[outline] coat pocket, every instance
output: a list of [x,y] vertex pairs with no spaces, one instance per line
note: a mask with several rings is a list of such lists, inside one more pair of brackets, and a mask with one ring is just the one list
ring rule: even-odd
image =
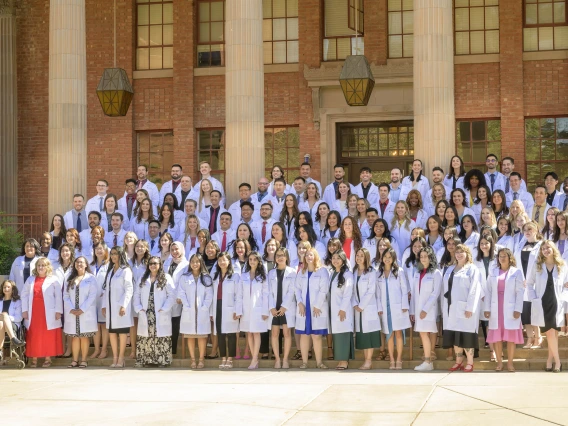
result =
[[465,313],[467,308],[467,302],[463,301],[459,301],[457,302],[456,303],[456,318],[462,319],[466,319]]

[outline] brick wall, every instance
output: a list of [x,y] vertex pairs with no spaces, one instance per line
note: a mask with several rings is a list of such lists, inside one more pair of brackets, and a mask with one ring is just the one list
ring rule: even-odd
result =
[[225,75],[213,76],[196,77],[194,81],[195,88],[194,101],[195,128],[225,127]]
[[455,88],[455,111],[456,119],[498,117],[501,115],[500,106],[500,90],[499,63],[487,63],[485,64],[464,64],[455,66],[455,78],[454,82]]
[[547,61],[525,61],[523,71],[524,91],[524,112],[525,116],[568,115],[568,60],[551,60]]
[[161,78],[159,79],[140,79],[134,80],[133,86],[135,93],[133,101],[134,121],[134,127],[136,131],[153,130],[168,130],[173,129],[173,119],[174,113],[172,108],[174,95],[173,78]]
[[265,115],[265,126],[291,125],[298,125],[299,98],[298,73],[273,73],[271,74],[265,74],[265,83],[264,87],[265,99],[264,107]]

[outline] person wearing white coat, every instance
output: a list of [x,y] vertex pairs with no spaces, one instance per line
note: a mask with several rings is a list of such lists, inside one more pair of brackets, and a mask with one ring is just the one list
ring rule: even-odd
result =
[[37,367],[37,357],[45,357],[45,361],[42,367],[51,367],[51,356],[62,355],[62,334],[60,330],[62,326],[61,318],[63,311],[63,303],[61,285],[59,279],[53,275],[52,265],[47,258],[39,258],[30,276],[25,283],[21,294],[22,306],[22,316],[24,320],[24,324],[28,331],[26,337],[26,356],[32,358],[31,368]]
[[[402,357],[404,341],[404,330],[411,327],[409,315],[409,293],[407,280],[403,269],[398,266],[396,254],[392,248],[384,252],[377,274],[378,298],[377,304],[382,325],[383,332],[386,336],[388,344],[388,350],[390,358],[390,369],[402,370]],[[397,353],[396,363],[395,361],[394,352],[395,341],[396,339]],[[391,338],[394,336],[395,340]]]
[[[187,270],[181,275],[180,275],[176,284],[177,294],[177,301],[182,303],[183,308],[181,316],[180,331],[184,336],[187,341],[191,359],[191,368],[196,368],[200,369],[204,368],[204,360],[206,353],[207,338],[211,332],[210,312],[213,300],[213,282],[200,255],[196,254],[191,256]],[[199,354],[199,363],[196,365],[195,346],[195,340],[197,339]]]
[[420,250],[418,257],[418,269],[409,280],[409,285],[411,294],[411,298],[409,308],[411,321],[415,324],[414,330],[419,332],[424,351],[424,362],[420,365],[415,367],[415,371],[429,371],[433,370],[433,359],[435,355],[434,347],[438,331],[437,323],[438,313],[438,300],[441,292],[442,282],[442,275],[437,266],[436,254],[431,247],[427,247]]
[[[295,315],[296,311],[295,290],[296,270],[290,266],[290,258],[289,251],[283,247],[279,247],[275,253],[275,258],[276,268],[272,269],[268,274],[268,299],[270,315],[268,322],[269,328],[272,332],[272,346],[275,358],[275,369],[289,369],[289,356],[292,342],[290,329],[295,327]],[[282,361],[280,358],[279,336],[281,328],[284,338],[282,354],[283,353]]]
[[410,245],[411,239],[411,234],[416,225],[410,218],[409,213],[408,206],[405,201],[398,201],[395,206],[395,215],[389,225],[391,235],[395,238],[401,251]]
[[240,330],[247,333],[248,344],[252,354],[251,363],[248,368],[250,370],[257,369],[259,361],[259,353],[261,345],[261,333],[265,333],[269,328],[268,320],[269,316],[268,287],[266,272],[262,263],[262,258],[258,252],[253,252],[248,255],[247,260],[240,275],[240,284],[242,288],[242,315],[240,319]]
[[126,337],[134,323],[132,314],[133,280],[133,273],[129,266],[124,249],[121,247],[113,247],[110,253],[110,262],[103,286],[105,293],[102,308],[102,312],[106,319],[106,325],[109,332],[110,341],[113,354],[113,364],[109,367],[114,368],[124,368],[124,355],[126,347]]
[[300,342],[302,361],[301,369],[307,369],[310,341],[312,339],[317,369],[328,369],[322,362],[322,337],[328,334],[329,309],[328,305],[329,283],[329,274],[327,268],[323,267],[317,250],[312,247],[306,251],[303,268],[298,273],[296,279],[295,292],[297,304],[296,315],[296,334],[301,335]]
[[102,242],[95,248],[95,257],[93,261],[90,265],[91,271],[95,277],[97,290],[96,304],[98,329],[94,337],[94,352],[87,358],[91,359],[96,358],[104,359],[107,355],[107,349],[109,337],[108,331],[106,328],[106,323],[105,318],[102,313],[102,308],[105,292],[103,286],[109,264],[109,257],[106,243]]
[[[96,302],[98,294],[96,279],[90,272],[86,258],[82,256],[75,260],[70,276],[64,285],[64,291],[63,298],[65,315],[64,324],[64,333],[68,336],[72,337],[72,350],[73,360],[68,368],[80,367],[85,369],[88,365],[87,360],[90,338],[95,336],[98,328],[97,321],[97,311]],[[80,353],[82,360],[79,365],[79,357]]]
[[9,279],[15,282],[19,292],[21,293],[25,283],[30,276],[35,267],[36,262],[41,256],[41,251],[39,243],[34,239],[27,239],[24,243],[22,247],[21,255],[16,258],[12,264],[9,276]]
[[214,291],[213,302],[211,306],[211,314],[214,319],[214,326],[213,331],[218,337],[219,352],[222,360],[219,369],[231,369],[233,366],[233,359],[236,355],[236,350],[237,334],[239,330],[239,319],[241,318],[243,310],[243,293],[239,275],[233,271],[230,255],[226,252],[219,255],[213,278],[213,285]]
[[351,302],[353,293],[353,276],[350,270],[350,264],[345,254],[342,250],[338,250],[333,254],[331,259],[332,267],[330,271],[329,284],[330,288],[329,315],[329,331],[333,339],[333,356],[335,360],[340,361],[336,367],[337,370],[347,370],[349,360],[356,358],[353,343],[353,324],[354,310]]
[[138,322],[136,347],[136,366],[151,365],[166,366],[172,363],[172,329],[171,310],[176,301],[176,295],[174,290],[172,277],[164,272],[161,260],[156,255],[148,260],[148,267],[139,284],[135,285],[133,299],[133,308],[138,314]]
[[14,348],[20,347],[26,344],[16,337],[15,332],[20,328],[22,320],[22,301],[19,296],[17,288],[13,280],[5,280],[0,287],[1,291],[0,291],[2,306],[0,309],[0,348],[3,348],[5,334],[7,334],[10,340],[11,347]]
[[[478,348],[479,313],[482,305],[481,296],[481,275],[478,268],[474,265],[471,253],[467,246],[460,244],[455,249],[456,264],[449,266],[444,274],[442,294],[442,308],[444,329],[443,334],[443,347],[447,349],[453,347],[456,355],[456,363],[451,367],[450,371],[462,370],[466,372],[473,372],[474,351]],[[463,366],[464,351],[467,358],[467,366]]]
[[[175,241],[170,246],[170,255],[164,263],[164,270],[172,279],[175,293],[177,293],[179,277],[186,272],[189,263],[186,259],[185,254],[185,247],[181,242]],[[174,356],[177,352],[178,340],[179,337],[182,308],[181,303],[176,302],[171,310],[172,328],[172,353]]]
[[363,365],[358,369],[365,370],[370,370],[372,367],[372,358],[374,349],[382,347],[381,340],[381,324],[379,314],[376,279],[377,275],[375,270],[371,267],[371,259],[369,251],[364,248],[357,251],[356,258],[356,265],[353,272],[353,287],[352,304],[355,315],[355,341],[356,349],[363,350],[365,360]]
[[558,348],[558,332],[565,323],[564,312],[565,303],[568,302],[568,266],[562,259],[558,250],[553,242],[545,241],[540,248],[537,262],[528,274],[526,284],[529,294],[529,298],[532,302],[531,324],[538,328],[547,335],[548,357],[546,367],[546,371],[562,372]]
[[524,285],[524,278],[521,270],[517,268],[512,252],[508,249],[500,249],[497,260],[498,265],[490,270],[487,280],[487,286],[485,294],[485,301],[484,315],[489,321],[489,330],[487,341],[494,345],[497,362],[496,371],[502,371],[503,365],[502,355],[503,343],[507,341],[508,370],[514,373],[513,361],[516,344],[524,343],[521,320],[521,315],[523,307]]

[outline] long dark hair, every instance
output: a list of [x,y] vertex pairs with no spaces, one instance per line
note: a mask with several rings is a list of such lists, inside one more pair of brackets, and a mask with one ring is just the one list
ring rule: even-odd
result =
[[139,284],[140,288],[143,288],[147,279],[149,278],[151,273],[150,268],[150,263],[154,260],[158,261],[159,268],[157,273],[156,282],[156,288],[163,289],[167,283],[166,275],[163,268],[163,264],[160,257],[156,256],[151,256],[146,266],[146,270],[143,275]]
[[466,238],[466,232],[463,225],[463,221],[466,219],[470,220],[472,224],[472,233],[477,232],[479,232],[475,218],[471,215],[468,214],[464,215],[461,221],[461,230],[459,234],[459,235],[463,242],[465,242]]
[[420,261],[420,254],[423,252],[427,253],[429,260],[429,265],[427,269],[426,267],[426,272],[428,273],[432,273],[438,268],[438,264],[436,256],[436,254],[432,248],[432,247],[428,246],[421,249],[418,256],[418,261],[417,263],[418,269],[421,273],[424,269],[424,268]]
[[[409,180],[412,182],[414,182],[414,172],[411,172],[409,175]],[[416,179],[417,182],[421,181],[421,180],[423,176],[422,170]],[[423,164],[422,161],[418,159],[414,159],[413,162],[419,162],[423,168]]]
[[70,252],[70,262],[68,268],[73,266],[75,259],[75,251],[74,247],[70,244],[69,243],[65,243],[60,246],[60,247],[58,251],[59,252],[58,261],[64,271],[66,271],[65,267],[63,265],[63,260],[61,256],[61,252],[64,247],[68,248]]
[[243,270],[245,272],[251,272],[251,267],[249,261],[251,256],[255,257],[258,263],[258,266],[255,271],[255,276],[254,278],[258,281],[266,281],[267,275],[265,269],[263,265],[263,260],[259,252],[254,251],[250,253],[247,257],[247,261],[245,263]]
[[[213,279],[214,280],[221,278],[229,277],[230,278],[233,276],[234,272],[231,257],[229,253],[225,251],[226,252],[221,252],[217,257],[217,265]],[[225,257],[228,261],[228,265],[227,270],[225,277],[221,277],[221,269],[218,265],[218,261],[221,257]]]
[[[121,269],[130,269],[126,253],[123,247],[119,246],[116,246],[111,249],[111,255],[113,250],[117,252],[119,260],[118,263],[118,267]],[[112,260],[112,256],[110,256],[109,266],[105,278],[103,285],[103,289],[106,289],[108,278],[114,268],[114,264]]]
[[465,207],[469,207],[467,197],[464,190],[460,188],[457,188],[451,191],[451,193],[449,203],[450,201],[450,206],[455,207],[455,204],[453,200],[453,196],[455,192],[457,192],[461,193],[463,199],[462,206]]
[[399,267],[395,250],[391,248],[388,248],[383,254],[378,270],[378,277],[384,276],[384,258],[386,254],[390,254],[393,260],[393,262],[391,268],[391,272],[397,279],[398,277]]
[[332,265],[331,264],[332,257],[335,252],[331,253],[329,249],[330,245],[335,244],[339,247],[337,251],[342,250],[342,246],[341,241],[337,238],[330,238],[327,243],[326,248],[326,256],[324,260],[323,261],[326,266]]
[[[172,197],[173,201],[173,205],[172,203],[164,203],[167,204],[172,204],[173,209],[175,210],[179,210],[179,206],[178,201],[174,193],[170,192],[171,193],[166,193],[164,197],[164,201],[168,196],[168,195]],[[212,189],[213,190],[214,190],[213,186]],[[172,215],[173,217],[173,212]]]
[[[280,246],[283,247],[287,247],[288,242],[286,230],[284,225],[280,222],[276,222],[272,225],[273,227],[275,226],[279,227],[282,233],[282,239],[280,242]],[[273,239],[274,237],[271,231],[271,235]]]
[[[301,215],[303,215],[308,225],[310,225],[313,229],[313,220],[310,213],[306,211],[301,211],[297,216],[295,222],[295,226],[296,232],[301,225],[299,225],[299,220]],[[298,237],[297,239],[297,234],[295,234],[297,240],[299,241]],[[341,221],[337,222],[340,223],[340,222]]]
[[300,234],[300,229],[302,229],[306,232],[308,236],[308,240],[313,248],[314,246],[315,248],[315,242],[317,239],[317,235],[316,235],[312,225],[308,224],[304,225],[301,225],[296,228],[295,233],[296,240],[299,242],[301,241]]
[[444,248],[445,246],[444,252],[439,263],[440,267],[442,267],[449,266],[452,262],[451,255],[447,249],[448,241],[452,240],[456,247],[462,243],[461,239],[458,237],[454,237],[444,242]]
[[382,223],[385,229],[385,230],[381,238],[385,238],[392,242],[392,238],[387,221],[381,218],[374,220],[368,240],[372,240],[378,236],[375,233],[374,229],[377,223]]
[[408,269],[411,265],[412,264],[416,264],[418,260],[413,250],[413,247],[416,242],[419,242],[422,246],[422,248],[428,247],[428,245],[426,241],[423,237],[415,237],[411,242],[410,247],[409,245],[410,252],[409,256],[406,260],[405,265]]
[[[251,229],[249,224],[245,223],[242,223],[237,226],[236,234],[237,240],[238,238],[238,231],[241,226],[244,226],[248,228],[249,234],[248,242],[250,246],[251,250],[256,251],[259,249],[258,245],[254,236],[252,229]],[[233,245],[237,242],[236,241],[231,244]]]
[[20,298],[17,287],[16,283],[12,280],[5,280],[0,287],[2,296],[3,298],[3,288],[6,283],[9,283],[11,287],[12,291],[11,301],[15,301],[20,300]]
[[[453,155],[450,161],[450,163],[448,169],[449,171],[447,176],[450,178],[457,178],[461,177],[465,175],[465,166],[463,161],[461,157],[457,155]],[[454,168],[452,166],[452,162],[454,158],[458,158],[460,161],[460,172],[459,176],[455,176],[454,172]]]
[[162,225],[163,217],[163,209],[168,206],[170,213],[170,217],[168,221],[168,228],[173,229],[175,226],[174,215],[175,211],[173,206],[169,203],[166,203],[161,206],[159,214],[158,220]]
[[346,235],[344,229],[345,223],[347,220],[351,221],[352,229],[352,238],[354,246],[354,251],[357,252],[362,246],[362,236],[358,225],[355,219],[350,216],[346,216],[341,223],[339,239],[340,239],[342,246],[346,239]]
[[252,249],[248,240],[246,239],[238,238],[234,240],[234,241],[231,245],[231,247],[233,251],[233,255],[232,259],[234,260],[238,260],[238,255],[236,251],[237,245],[240,241],[244,244],[245,248],[245,257],[248,257],[248,255],[252,250]]
[[67,232],[65,225],[63,216],[59,214],[55,214],[52,219],[50,227],[49,232],[53,232],[55,228],[53,222],[55,221],[53,220],[55,217],[59,217],[61,221],[61,235],[63,239],[64,239]]
[[[349,271],[350,267],[349,261],[347,260],[346,253],[342,250],[340,249],[333,253],[332,257],[337,255],[341,260],[342,262],[339,273],[337,279],[338,282],[337,287],[340,288],[345,284],[345,277],[344,275],[346,271]],[[335,271],[335,267],[333,271],[334,273]]]
[[490,260],[494,260],[497,254],[497,251],[495,246],[496,242],[495,241],[491,235],[486,235],[488,236],[480,236],[477,247],[477,253],[476,260],[478,261],[482,261],[484,257],[483,253],[481,249],[481,244],[482,240],[485,240],[490,243],[489,258]]
[[143,212],[141,208],[142,203],[146,201],[148,201],[150,206],[149,208],[147,222],[154,220],[153,207],[152,202],[149,198],[145,198],[138,204],[140,204],[136,216],[136,222],[139,223],[142,221],[143,216]]
[[328,203],[326,202],[321,202],[318,206],[316,211],[315,218],[316,222],[319,222],[321,219],[321,217],[319,213],[319,209],[321,205],[324,205],[328,207],[328,210],[332,211]]
[[[446,211],[451,209],[453,212],[455,217],[453,226],[457,226],[456,227],[460,224],[459,215],[457,211],[456,207],[449,205],[446,209]],[[446,218],[446,213],[444,213],[444,218],[442,224],[445,229],[448,225],[448,222]]]
[[88,261],[85,256],[78,256],[80,257],[76,258],[72,264],[72,269],[70,274],[67,280],[67,286],[66,291],[69,291],[68,292],[75,287],[74,281],[77,276],[78,276],[78,272],[75,265],[76,263],[79,259],[83,259],[86,265],[85,271],[85,275],[87,273],[92,274]]
[[204,286],[208,287],[212,286],[212,279],[206,266],[203,257],[199,253],[195,253],[190,257],[189,262],[187,269],[182,275],[193,275],[193,272],[191,268],[191,263],[195,257],[200,263],[199,279]]
[[28,243],[33,246],[33,247],[35,251],[35,256],[33,257],[40,257],[42,256],[41,252],[41,248],[39,243],[36,239],[32,238],[27,238],[23,243],[21,249],[21,255],[25,257],[25,247]]
[[[287,194],[285,197],[284,206],[280,214],[279,221],[283,223],[287,223],[290,219],[296,221],[298,216],[300,212],[299,211],[297,199],[293,194]],[[288,210],[286,206],[286,201],[288,200],[288,196],[292,198],[294,202],[294,204],[292,208],[292,217],[289,217]]]

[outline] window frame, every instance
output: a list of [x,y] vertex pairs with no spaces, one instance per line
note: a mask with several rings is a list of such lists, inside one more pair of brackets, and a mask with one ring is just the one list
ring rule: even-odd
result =
[[[501,45],[500,42],[500,26],[496,29],[486,29],[486,18],[485,9],[489,7],[497,7],[499,15],[501,15],[500,4],[494,5],[485,5],[485,0],[483,6],[469,6],[465,7],[456,5],[454,0],[453,9],[453,33],[454,55],[461,56],[491,54],[499,54]],[[468,9],[468,25],[471,29],[471,8],[481,8],[484,10],[483,17],[483,30],[456,30],[456,9]],[[471,32],[483,32],[484,51],[481,53],[472,53],[471,44]],[[499,47],[497,52],[487,52],[487,44],[486,33],[489,31],[497,31],[499,36],[498,39]],[[457,53],[457,33],[465,33],[469,33],[469,46],[468,53]]]
[[[272,144],[271,146],[273,163],[270,167],[266,163],[266,153],[265,156],[265,175],[270,181],[270,174],[275,165],[279,165],[284,171],[284,177],[287,177],[286,182],[291,185],[299,170],[302,161],[300,145],[300,138],[299,134],[300,130],[299,124],[295,124],[293,125],[272,125],[264,127],[264,147],[267,148],[266,141],[266,133],[268,129],[272,129]],[[274,160],[275,156],[274,139],[275,129],[286,129],[287,135],[287,143],[285,148],[287,161],[285,166],[281,164],[276,164]],[[298,133],[298,144],[297,148],[298,152],[297,165],[288,168],[289,160],[289,149],[294,149],[297,147],[290,146],[289,143],[290,139],[288,135],[291,128],[297,129]],[[287,172],[295,170],[296,174],[292,176]]]
[[[388,0],[387,3],[387,15],[386,17],[387,21],[386,30],[387,44],[386,42],[387,48],[387,59],[409,59],[413,58],[413,54],[410,56],[404,56],[404,36],[410,36],[414,37],[414,30],[411,34],[409,33],[404,33],[404,32],[393,34],[389,34],[389,13],[391,13],[390,9],[388,7]],[[391,56],[390,37],[393,36],[401,36],[402,40],[401,42],[401,46],[402,56]],[[402,8],[402,0],[401,1],[401,9],[392,11],[392,13],[400,13],[401,15],[401,31],[403,26],[403,13],[406,11],[412,11],[414,14],[414,9],[406,10]]]
[[[342,62],[346,60],[338,57],[338,46],[337,39],[341,39],[350,38],[350,55],[352,55],[354,50],[354,45],[357,52],[359,49],[355,44],[354,40],[360,38],[363,40],[362,45],[362,54],[364,54],[364,31],[358,31],[357,38],[355,34],[339,36],[325,36],[325,18],[326,2],[325,0],[321,0],[321,9],[320,18],[322,23],[321,36],[322,55],[321,62]],[[325,60],[325,48],[324,46],[325,40],[335,40],[335,59]],[[348,14],[350,6],[350,0],[345,0]],[[364,0],[363,1],[363,21],[364,19]],[[349,15],[348,15],[347,26],[351,29],[349,26]],[[356,43],[359,45],[359,42]]]
[[[264,62],[264,65],[270,65],[277,64],[275,65],[286,64],[295,64],[299,63],[299,27],[298,30],[298,37],[295,39],[288,39],[288,19],[294,19],[298,20],[298,27],[299,25],[299,13],[295,16],[288,16],[288,0],[284,0],[285,2],[285,15],[283,18],[281,17],[274,18],[273,12],[274,10],[274,0],[269,0],[271,3],[271,8],[272,12],[270,18],[264,18],[264,10],[263,13],[263,26],[265,21],[271,20],[273,25],[271,27],[272,31],[271,40],[264,40],[263,36],[263,49],[266,42],[271,44],[271,62]],[[283,62],[274,62],[274,47],[275,43],[280,43],[283,42],[286,44],[286,60]],[[285,21],[285,38],[281,40],[274,40],[274,25],[273,20],[284,19]],[[289,62],[288,57],[289,56],[288,49],[288,42],[294,42],[294,41],[298,43],[298,60],[294,62]],[[299,2],[302,0],[298,0],[298,9],[299,7]]]
[[[226,128],[222,127],[205,127],[203,128],[195,128],[196,134],[196,145],[197,169],[199,168],[199,164],[203,161],[208,161],[212,169],[210,173],[213,177],[217,178],[223,185],[225,185],[226,171],[226,146],[227,145],[223,144],[223,149],[215,150],[211,149],[211,144],[208,150],[202,149],[200,147],[200,132],[209,132],[210,138],[213,131],[221,131],[222,133],[221,140],[225,143],[226,132]],[[212,156],[212,152],[219,152],[223,150],[223,163],[225,167],[224,169],[213,168]],[[200,152],[209,152],[209,158],[206,160],[200,160]]]
[[[195,68],[225,67],[225,56],[226,50],[224,47],[226,43],[225,25],[226,21],[226,4],[225,0],[197,0],[195,3],[196,10],[195,14],[196,18],[195,32]],[[205,3],[209,4],[209,21],[202,21],[209,23],[209,42],[200,41],[200,22],[200,5]],[[215,3],[218,2],[223,2],[223,21],[211,21],[211,3]],[[223,39],[222,42],[211,42],[211,29],[212,23],[218,23],[222,22]],[[199,54],[199,46],[209,46],[209,61],[208,65],[200,65]],[[217,45],[221,45],[220,54],[220,65],[212,65],[211,46]]]
[[[170,176],[171,164],[166,165],[166,167],[164,170],[164,163],[162,160],[162,169],[161,173],[163,181],[161,182],[156,182],[155,175],[151,166],[151,159],[152,151],[145,152],[140,150],[140,141],[139,136],[142,134],[147,134],[149,137],[153,134],[162,134],[162,141],[166,133],[171,133],[172,141],[172,151],[167,151],[161,150],[162,159],[164,152],[171,152],[173,157],[175,152],[173,139],[174,137],[174,129],[151,129],[149,130],[139,130],[135,131],[136,137],[136,154],[137,164],[146,166],[148,171],[148,180],[160,186],[169,179],[166,178]],[[141,152],[149,156],[149,162],[144,162],[140,160],[140,154]]]
[[[522,4],[523,34],[523,52],[545,52],[567,50],[566,48],[556,48],[554,28],[568,26],[568,4],[565,3],[565,21],[562,23],[555,23],[555,22],[539,24],[538,21],[538,4],[551,4],[554,8],[554,4],[559,2],[552,0],[548,1],[538,0],[534,3],[528,3],[537,5],[537,24],[526,24],[526,10],[527,0],[523,0]],[[552,28],[552,49],[539,49],[540,41],[539,28]],[[525,50],[525,28],[530,29],[537,29],[537,36],[536,40],[537,50]],[[554,20],[554,10],[553,12],[553,22]]]
[[[469,170],[475,168],[480,170],[485,173],[486,172],[485,159],[486,156],[491,153],[498,156],[499,160],[503,158],[502,151],[503,151],[502,140],[501,117],[484,117],[482,118],[464,118],[456,119],[455,153],[461,157],[464,163],[466,170]],[[461,156],[460,153],[459,145],[464,142],[470,143],[470,158],[473,159],[473,143],[479,144],[483,143],[485,148],[485,155],[483,161],[466,161],[462,151]],[[488,140],[488,121],[499,121],[500,134],[501,136],[499,141],[494,141]],[[485,122],[485,135],[484,140],[473,141],[473,127],[471,123],[475,122]],[[459,123],[463,122],[470,122],[470,140],[462,142],[459,138]],[[488,142],[499,142],[501,151],[497,152],[488,149]]]
[[[139,0],[134,0],[135,12],[135,70],[140,71],[163,70],[168,70],[173,69],[173,30],[174,22],[164,24],[164,15],[163,4],[172,4],[172,10],[174,10],[174,4],[173,0],[148,0],[140,3]],[[150,5],[162,4],[162,24],[150,24]],[[150,41],[150,30],[152,26],[162,26],[162,45],[151,46]],[[162,48],[162,67],[158,68],[151,68],[151,59],[150,50],[153,48]],[[148,68],[138,68],[138,49],[144,49],[148,50]],[[139,39],[139,35],[138,31],[140,26],[148,27],[148,46],[138,46]],[[142,25],[139,24],[139,19],[138,6],[143,6],[148,4],[148,24]],[[172,25],[172,44],[163,44],[164,38],[164,25]],[[166,68],[164,66],[164,48],[172,48],[172,67]],[[175,17],[175,10],[174,12],[173,11]]]

